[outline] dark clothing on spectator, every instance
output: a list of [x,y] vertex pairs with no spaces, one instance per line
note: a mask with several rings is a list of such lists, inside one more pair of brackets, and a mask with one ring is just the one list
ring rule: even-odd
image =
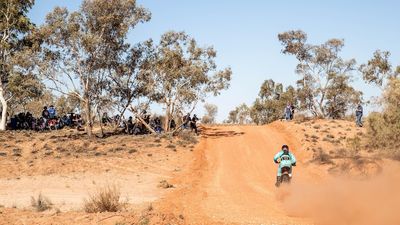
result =
[[356,110],[356,125],[360,127],[362,127],[363,126],[362,121],[363,111],[363,107],[360,105],[359,104]]

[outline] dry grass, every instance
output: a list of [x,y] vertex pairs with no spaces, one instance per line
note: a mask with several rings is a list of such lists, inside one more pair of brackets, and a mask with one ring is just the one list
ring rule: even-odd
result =
[[51,202],[48,198],[44,196],[40,193],[37,198],[31,197],[31,206],[35,208],[37,210],[35,211],[41,212],[46,210],[51,209],[53,204]]
[[121,210],[125,204],[125,203],[121,202],[121,194],[119,188],[113,185],[109,185],[102,188],[99,188],[94,194],[90,195],[89,199],[85,199],[84,204],[84,208],[85,212],[89,213],[106,212],[116,212]]
[[189,144],[196,144],[198,141],[194,134],[192,132],[182,131],[183,132],[179,132],[177,136],[178,136],[178,138],[185,142]]
[[319,125],[314,125],[313,128],[318,130],[319,129],[322,127]]
[[173,188],[174,186],[166,181],[167,180],[162,180],[162,182],[161,180],[158,186],[158,187],[166,189],[169,188]]
[[318,163],[321,164],[334,164],[329,154],[328,154],[321,150],[319,150],[315,152],[313,156],[313,161]]

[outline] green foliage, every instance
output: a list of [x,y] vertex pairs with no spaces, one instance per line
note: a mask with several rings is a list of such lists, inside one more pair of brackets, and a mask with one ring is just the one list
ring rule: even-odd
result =
[[202,118],[202,123],[207,124],[211,124],[215,123],[216,119],[216,116],[218,112],[218,107],[216,105],[208,103],[206,103],[205,105],[204,103],[204,108],[206,112],[206,113]]
[[252,123],[252,121],[250,115],[250,108],[244,103],[242,103],[242,104],[238,106],[233,110],[229,112],[229,116],[227,120],[225,122],[233,124],[248,124]]
[[169,130],[170,119],[176,114],[196,105],[197,102],[202,101],[209,94],[218,95],[223,90],[228,88],[232,73],[230,68],[226,68],[222,70],[218,70],[215,62],[216,52],[212,47],[199,47],[195,39],[182,32],[169,31],[162,35],[159,44],[154,47],[152,69],[143,74],[143,81],[150,98],[152,100],[163,105],[166,109],[165,122],[165,130]]
[[272,122],[283,117],[284,109],[289,102],[295,106],[297,102],[296,95],[296,91],[292,86],[288,86],[284,92],[283,85],[279,83],[275,83],[272,79],[264,81],[262,85],[259,94],[259,98],[257,98],[250,110],[250,115],[254,123],[259,124],[264,124]]
[[[373,55],[373,58],[368,61],[367,64],[364,64],[360,65],[359,69],[363,76],[363,78],[367,83],[371,83],[381,87],[384,86],[384,82],[388,78],[393,77],[398,74],[396,70],[393,74],[391,63],[389,62],[390,52],[386,51],[384,51],[376,50]],[[396,68],[397,70],[400,68]]]
[[19,85],[26,85],[32,80],[32,76],[27,78],[28,81],[26,83],[24,75],[30,74],[31,70],[30,60],[23,60],[23,55],[29,56],[32,51],[36,50],[37,46],[30,37],[30,35],[34,29],[34,25],[32,24],[27,16],[28,11],[33,5],[35,1],[27,0],[0,0],[0,6],[0,67],[0,91],[1,113],[0,130],[4,130],[5,127],[9,101],[14,100],[15,97],[20,98],[16,100],[16,102],[25,101],[29,94],[16,92],[19,86],[12,82],[19,79],[20,81]]
[[331,85],[327,86],[326,91],[326,98],[327,100],[325,106],[326,115],[333,119],[338,119],[346,117],[346,113],[351,107],[355,107],[355,105],[361,101],[362,93],[357,91],[351,86],[349,85],[350,81],[349,82],[350,77],[338,75],[333,77]]
[[368,134],[370,138],[368,138],[370,147],[378,148],[397,149],[400,145],[400,112],[399,108],[400,102],[400,78],[391,78],[384,93],[382,101],[384,108],[383,112],[379,113],[371,113],[368,117]]
[[55,106],[59,115],[65,115],[65,114],[77,111],[77,109],[80,109],[80,100],[71,95],[65,96],[63,95],[56,99]]
[[283,53],[295,56],[299,62],[296,68],[296,73],[302,77],[297,82],[297,98],[299,101],[299,108],[311,112],[314,116],[326,118],[342,118],[347,109],[361,101],[361,92],[356,91],[350,84],[352,71],[354,71],[356,62],[354,59],[346,60],[342,59],[339,55],[344,45],[344,41],[340,39],[331,39],[322,44],[314,45],[307,43],[307,34],[300,30],[295,31],[290,31],[279,34],[278,37],[283,46]]
[[130,46],[126,41],[127,33],[138,24],[149,20],[150,14],[147,10],[137,5],[135,0],[84,0],[79,10],[74,12],[70,12],[64,8],[57,7],[47,15],[45,24],[40,29],[37,36],[44,40],[44,47],[41,54],[40,72],[49,80],[50,88],[68,96],[72,96],[82,102],[86,118],[87,134],[91,136],[94,115],[102,108],[110,104],[110,84],[113,74],[121,75],[132,71],[125,68],[129,66],[135,68],[135,64],[130,64]]

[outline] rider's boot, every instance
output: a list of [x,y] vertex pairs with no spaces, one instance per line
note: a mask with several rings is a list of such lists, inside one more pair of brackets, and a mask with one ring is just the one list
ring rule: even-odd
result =
[[280,176],[277,176],[277,179],[275,185],[277,187],[281,186],[280,185]]

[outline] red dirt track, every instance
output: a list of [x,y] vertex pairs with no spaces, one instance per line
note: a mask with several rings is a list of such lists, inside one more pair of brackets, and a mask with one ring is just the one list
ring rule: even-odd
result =
[[[195,161],[185,176],[178,177],[175,181],[178,185],[178,190],[172,193],[159,204],[166,209],[185,218],[185,224],[328,224],[375,225],[377,220],[389,224],[400,224],[400,217],[392,209],[399,209],[399,203],[395,201],[388,201],[388,205],[380,210],[376,210],[378,216],[371,216],[369,212],[377,206],[369,205],[368,200],[373,204],[383,198],[389,198],[400,200],[399,194],[384,195],[378,193],[384,189],[392,192],[394,187],[399,187],[399,184],[382,186],[373,184],[371,188],[366,188],[364,183],[352,183],[345,181],[338,181],[328,175],[325,167],[310,163],[311,153],[303,149],[298,139],[299,134],[294,133],[285,123],[276,122],[267,126],[221,126],[205,128],[202,140],[195,150]],[[292,152],[296,155],[298,162],[294,170],[294,176],[292,185],[278,189],[274,186],[277,165],[273,163],[273,155],[281,149],[282,144],[288,144]],[[399,167],[395,163],[394,170],[398,171]],[[367,186],[375,181],[366,182]]]
[[294,177],[304,176],[303,165],[303,160],[306,156],[295,139],[290,137],[281,124],[276,123],[273,125],[261,127],[255,126],[232,126],[207,128],[197,150],[197,159],[188,175],[177,181],[183,185],[183,191],[178,191],[169,198],[176,203],[177,209],[183,215],[189,215],[189,221],[194,224],[201,223],[213,223],[217,221],[223,223],[258,224],[262,223],[267,224],[284,224],[293,223],[300,224],[306,222],[303,218],[289,217],[277,195],[277,190],[274,185],[276,178],[276,171],[277,167],[273,162],[273,155],[279,151],[282,144],[288,144],[298,159],[298,167],[294,169]]

